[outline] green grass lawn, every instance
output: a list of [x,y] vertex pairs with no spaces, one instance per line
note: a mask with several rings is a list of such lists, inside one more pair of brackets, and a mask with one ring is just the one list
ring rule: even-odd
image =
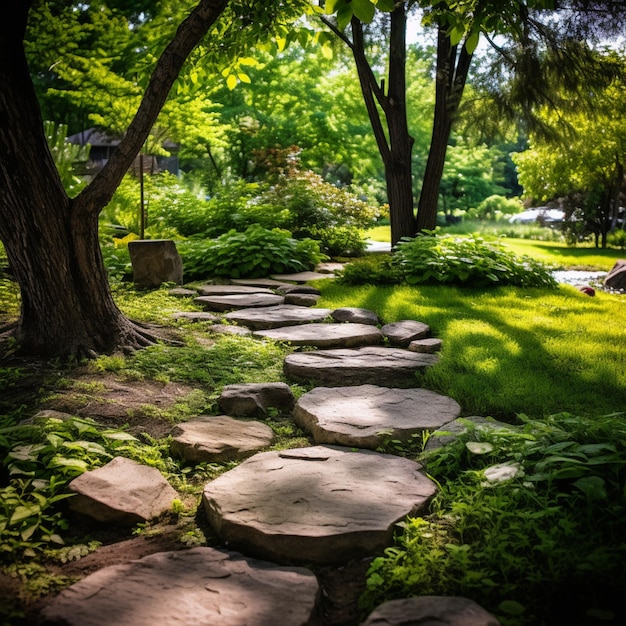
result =
[[417,319],[429,325],[434,335],[444,340],[441,362],[425,374],[424,386],[453,397],[462,405],[464,415],[482,414],[513,422],[520,412],[536,418],[563,411],[584,415],[598,415],[626,409],[626,297],[599,292],[593,299],[568,286],[560,286],[557,290],[513,288],[473,289],[444,286],[349,287],[330,281],[320,281],[322,296],[319,306],[334,308],[345,306],[363,307],[375,310],[386,323],[404,319]]

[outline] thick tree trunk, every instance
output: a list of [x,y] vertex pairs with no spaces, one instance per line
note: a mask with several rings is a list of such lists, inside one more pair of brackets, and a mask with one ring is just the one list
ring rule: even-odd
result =
[[424,175],[424,180],[419,200],[417,214],[417,231],[434,230],[436,226],[440,185],[443,173],[448,144],[452,128],[461,100],[471,63],[472,56],[463,45],[459,51],[456,46],[452,46],[445,27],[439,25],[438,34],[436,80],[436,96],[431,143]]
[[158,62],[139,110],[119,148],[95,180],[73,201],[65,193],[45,139],[40,111],[30,77],[22,42],[30,3],[24,2],[10,3],[3,11],[3,19],[0,25],[0,234],[13,272],[21,290],[22,305],[16,335],[21,352],[49,357],[73,355],[82,356],[145,345],[148,341],[142,330],[125,318],[113,301],[98,241],[98,214],[110,198],[144,142],[186,57],[221,13],[228,0],[202,0],[183,24]]

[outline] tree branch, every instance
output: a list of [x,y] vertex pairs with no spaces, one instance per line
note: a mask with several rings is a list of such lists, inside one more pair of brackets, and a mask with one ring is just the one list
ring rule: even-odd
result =
[[98,213],[108,202],[145,142],[151,129],[168,97],[171,88],[179,74],[188,56],[219,17],[230,0],[201,0],[181,24],[172,40],[165,49],[159,58],[136,114],[118,147],[104,167],[87,187],[72,201],[75,207],[87,213]]

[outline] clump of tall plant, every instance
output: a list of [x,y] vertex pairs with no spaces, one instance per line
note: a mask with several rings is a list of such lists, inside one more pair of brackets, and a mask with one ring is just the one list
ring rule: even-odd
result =
[[521,426],[514,428],[480,428],[471,426],[453,443],[423,457],[429,471],[441,488],[431,505],[431,514],[405,521],[395,545],[373,561],[368,574],[367,589],[362,598],[363,609],[369,609],[386,600],[414,595],[458,595],[472,598],[494,614],[507,626],[580,623],[580,615],[609,614],[618,607],[626,580],[623,564],[626,557],[626,496],[623,486],[626,479],[626,429],[623,413],[588,419],[565,413],[534,421],[520,415]]

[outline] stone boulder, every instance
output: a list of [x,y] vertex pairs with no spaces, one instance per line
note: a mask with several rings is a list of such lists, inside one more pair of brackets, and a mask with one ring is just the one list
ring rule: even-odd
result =
[[430,334],[430,330],[429,326],[421,322],[412,320],[403,320],[385,325],[380,329],[385,337],[387,337],[391,346],[407,348],[412,341],[427,338]]
[[388,438],[406,441],[416,434],[437,429],[459,416],[461,411],[460,406],[452,399],[424,389],[394,389],[371,385],[329,388],[318,387],[300,397],[294,410],[294,422],[312,434],[315,442],[363,448],[376,449]]
[[291,413],[295,404],[294,396],[289,386],[285,383],[278,382],[276,383],[256,383],[227,385],[223,389],[218,399],[218,404],[221,411],[228,415],[246,417],[266,417],[270,409],[275,409],[281,414]]
[[291,353],[285,358],[283,367],[286,377],[296,381],[308,381],[320,386],[338,387],[368,384],[400,388],[419,387],[419,381],[416,374],[437,363],[439,357],[435,355],[416,353],[406,350],[382,347],[369,346],[363,348],[322,350]]
[[282,328],[254,331],[255,336],[267,338],[277,341],[287,342],[295,346],[310,346],[322,348],[352,348],[361,346],[374,345],[382,343],[383,337],[379,329],[371,325],[357,324],[312,323],[299,326],[290,326]]
[[388,601],[375,609],[361,626],[500,626],[500,622],[493,616],[473,601],[462,597],[426,596],[419,596],[406,599]]
[[133,270],[133,280],[139,288],[146,289],[159,287],[163,283],[170,283],[183,284],[183,267],[182,260],[176,248],[174,241],[170,240],[137,240],[127,243]]
[[427,339],[422,339],[411,341],[408,346],[408,350],[415,352],[421,353],[434,354],[442,349],[442,340],[437,338],[425,338]]
[[375,326],[381,322],[378,316],[375,312],[365,308],[349,307],[344,307],[333,310],[332,315],[333,319],[339,322],[346,322],[373,325]]
[[312,307],[316,305],[319,299],[319,296],[312,294],[291,293],[284,295],[284,300],[285,304],[292,305],[308,307]]
[[170,431],[173,438],[170,447],[171,453],[175,456],[194,463],[230,461],[243,459],[257,451],[270,445],[273,439],[273,431],[265,424],[254,421],[246,421],[234,419],[228,416],[202,416],[177,425]]
[[155,519],[171,510],[172,504],[178,495],[156,468],[145,466],[126,458],[116,457],[103,467],[83,473],[69,483],[69,489],[77,495],[69,499],[69,506],[73,511],[87,516],[99,522],[121,525],[130,525]]
[[283,566],[244,557],[240,554],[206,547],[198,547],[188,550],[158,553],[133,561],[100,569],[64,590],[42,610],[42,622],[49,625],[78,626],[209,626],[303,626],[312,622],[320,587],[315,576],[309,569]]
[[293,284],[285,284],[276,288],[276,293],[286,296],[292,294],[315,295],[320,296],[321,294],[320,290],[314,287],[306,285],[300,284],[299,285]]
[[316,446],[306,448],[259,453],[206,485],[203,495],[203,503],[208,521],[220,539],[248,554],[278,562],[336,563],[375,554],[390,544],[397,522],[409,515],[416,515],[436,492],[436,486],[420,470],[422,466],[405,458],[363,450],[356,451],[335,446]]
[[608,289],[623,291],[626,291],[626,260],[620,259],[615,264],[605,278],[604,283],[604,287]]

